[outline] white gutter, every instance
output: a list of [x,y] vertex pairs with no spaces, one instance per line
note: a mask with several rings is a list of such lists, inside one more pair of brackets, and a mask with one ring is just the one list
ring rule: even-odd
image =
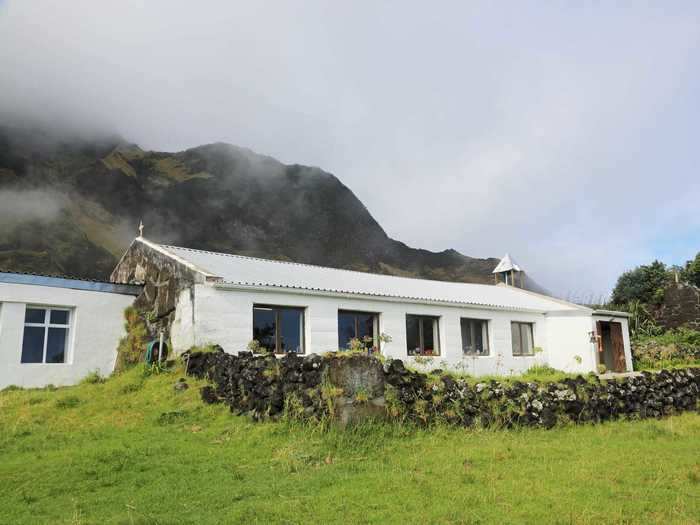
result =
[[445,301],[426,299],[378,295],[358,292],[354,293],[312,289],[297,287],[291,287],[264,285],[255,285],[239,283],[215,282],[206,282],[215,288],[225,290],[256,291],[261,291],[279,293],[297,293],[316,296],[353,299],[360,297],[378,301],[400,303],[423,304],[483,310],[504,311],[513,311],[538,314],[547,314],[546,310],[541,310],[509,306],[484,305],[475,303],[465,303],[453,301]]

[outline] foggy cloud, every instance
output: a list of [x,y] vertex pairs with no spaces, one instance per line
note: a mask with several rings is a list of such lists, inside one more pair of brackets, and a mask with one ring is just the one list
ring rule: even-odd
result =
[[63,195],[52,192],[40,190],[26,190],[22,191],[6,190],[0,191],[0,223],[4,224],[21,222],[35,220],[52,220],[56,218],[61,210],[66,206],[68,201]]
[[508,250],[544,287],[575,298],[607,292],[623,269],[660,257],[679,263],[700,250],[700,179],[697,140],[700,118],[700,8],[694,2],[627,7],[601,6],[565,8],[537,2],[491,7],[488,2],[426,4],[409,2],[292,2],[68,1],[0,0],[0,115],[21,116],[75,129],[115,133],[144,148],[171,151],[223,140],[287,162],[318,166],[334,174],[356,193],[389,235],[414,246],[437,250],[454,248],[469,256],[501,256]]

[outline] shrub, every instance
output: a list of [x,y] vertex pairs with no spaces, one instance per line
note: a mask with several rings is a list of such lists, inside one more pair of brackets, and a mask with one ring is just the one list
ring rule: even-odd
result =
[[124,385],[119,388],[119,394],[127,394],[139,391],[143,388],[143,381],[128,383]]
[[67,396],[56,401],[55,405],[57,408],[64,409],[74,408],[78,406],[81,402],[79,398],[75,396]]
[[269,353],[269,349],[262,346],[258,340],[254,339],[247,344],[247,350],[255,354],[264,354]]
[[167,425],[174,424],[186,418],[187,414],[184,410],[176,410],[174,411],[164,412],[160,414],[157,420],[159,425]]
[[679,365],[700,364],[700,331],[681,327],[676,329],[669,330],[658,335],[650,336],[639,336],[633,341],[632,346],[633,359],[636,369],[653,369]]
[[642,265],[621,275],[618,280],[612,294],[612,302],[618,304],[622,304],[634,301],[651,304],[660,304],[663,300],[665,285],[670,281],[670,275],[665,264],[659,261],[655,261],[648,265]]
[[558,375],[564,373],[548,365],[545,364],[541,365],[534,365],[529,368],[524,372],[523,376],[527,376],[528,378],[543,377],[549,377]]
[[700,287],[700,252],[698,252],[694,259],[686,263],[686,265],[681,274],[681,277],[687,282],[696,286]]
[[99,370],[95,370],[87,374],[80,382],[80,384],[97,384],[104,383],[106,379],[100,374]]
[[124,312],[126,336],[120,340],[117,350],[117,358],[115,366],[115,371],[122,371],[137,363],[143,361],[148,341],[148,334],[146,324],[140,312],[131,305]]

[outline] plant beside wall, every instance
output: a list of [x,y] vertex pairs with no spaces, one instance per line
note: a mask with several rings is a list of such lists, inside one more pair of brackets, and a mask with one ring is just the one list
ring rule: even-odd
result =
[[131,306],[124,310],[126,336],[121,339],[118,345],[116,362],[115,367],[116,372],[122,371],[133,365],[143,361],[144,359],[149,337],[144,317],[135,307]]
[[700,331],[681,327],[654,335],[639,335],[632,342],[632,351],[635,368],[643,370],[674,366],[696,365],[700,364]]
[[213,384],[202,389],[202,399],[209,403],[226,403],[235,413],[246,414],[256,419],[300,419],[323,422],[331,420],[351,421],[360,409],[369,417],[383,417],[425,425],[440,423],[469,427],[538,426],[548,428],[561,423],[598,422],[621,418],[639,418],[658,417],[687,410],[697,410],[700,388],[700,368],[677,369],[614,380],[603,381],[594,376],[562,376],[552,370],[535,369],[541,380],[523,380],[475,379],[434,370],[428,374],[408,369],[401,360],[381,361],[374,357],[357,353],[344,356],[340,353],[303,356],[292,354],[279,358],[269,355],[254,355],[248,352],[229,354],[220,349],[213,352],[189,353],[188,372],[194,376],[208,378]]

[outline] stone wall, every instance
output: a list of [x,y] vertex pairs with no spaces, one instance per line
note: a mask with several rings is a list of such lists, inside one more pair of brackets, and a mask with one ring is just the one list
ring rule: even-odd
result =
[[689,284],[681,283],[675,283],[665,288],[664,300],[662,304],[654,308],[653,315],[656,321],[662,326],[667,329],[683,326],[700,330],[700,289]]
[[219,351],[188,354],[188,373],[197,377],[208,377],[214,385],[202,388],[202,398],[209,403],[227,403],[233,412],[249,415],[256,419],[278,418],[283,415],[320,420],[330,418],[346,423],[369,415],[424,424],[439,422],[467,427],[478,426],[536,426],[548,428],[564,422],[597,422],[626,417],[642,418],[662,416],[687,410],[697,410],[700,390],[700,368],[671,370],[603,382],[594,376],[568,379],[558,382],[474,382],[437,371],[427,374],[406,369],[402,361],[393,359],[384,363],[375,358],[362,355],[339,354],[300,356],[292,354],[279,358],[242,352],[235,356]]
[[178,301],[182,300],[183,292],[189,291],[189,301],[194,304],[194,293],[195,273],[185,266],[140,242],[134,242],[123,256],[111,275],[110,280],[114,282],[144,284],[144,289],[140,296],[135,300],[134,305],[139,311],[144,313],[150,335],[155,338],[160,329],[165,329],[166,336],[170,337],[170,330],[174,319]]

